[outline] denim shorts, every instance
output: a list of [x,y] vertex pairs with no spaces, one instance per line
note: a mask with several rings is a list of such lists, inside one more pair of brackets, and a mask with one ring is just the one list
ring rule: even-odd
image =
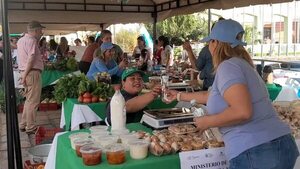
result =
[[293,169],[297,158],[299,155],[298,149],[294,139],[290,134],[279,137],[271,141],[257,146],[247,150],[242,153],[238,156],[234,158],[229,161],[229,169]]

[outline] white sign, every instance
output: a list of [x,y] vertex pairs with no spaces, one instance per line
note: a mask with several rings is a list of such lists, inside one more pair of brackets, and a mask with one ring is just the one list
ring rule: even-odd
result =
[[181,169],[227,169],[229,168],[229,164],[227,160],[226,159],[224,147],[220,147],[222,148],[216,148],[200,150],[196,150],[192,151],[184,152],[179,153]]

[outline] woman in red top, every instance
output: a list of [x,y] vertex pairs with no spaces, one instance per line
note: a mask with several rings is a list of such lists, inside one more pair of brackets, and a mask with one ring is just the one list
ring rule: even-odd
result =
[[155,40],[155,45],[154,46],[155,50],[154,48],[155,52],[154,50],[154,56],[153,57],[154,61],[158,61],[156,62],[159,66],[161,63],[161,53],[163,49],[163,48],[158,45],[158,40]]

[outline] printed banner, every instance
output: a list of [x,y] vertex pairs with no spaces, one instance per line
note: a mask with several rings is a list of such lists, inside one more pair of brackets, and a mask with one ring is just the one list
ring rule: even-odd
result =
[[182,169],[227,169],[229,168],[229,164],[227,160],[226,159],[224,146],[220,148],[216,148],[200,150],[196,150],[192,151],[184,152],[179,153],[181,168]]

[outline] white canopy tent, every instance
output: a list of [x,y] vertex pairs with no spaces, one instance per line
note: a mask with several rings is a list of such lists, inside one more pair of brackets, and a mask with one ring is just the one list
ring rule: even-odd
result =
[[145,23],[161,21],[172,16],[185,14],[189,14],[211,8],[216,9],[224,9],[259,4],[264,4],[288,2],[293,0],[8,0],[8,20],[10,24],[10,33],[19,33],[24,31],[26,27],[26,23],[32,20],[37,20],[44,24],[47,28],[45,34],[59,34],[78,31],[84,31],[88,30],[93,31],[98,31],[112,24],[121,23]]

